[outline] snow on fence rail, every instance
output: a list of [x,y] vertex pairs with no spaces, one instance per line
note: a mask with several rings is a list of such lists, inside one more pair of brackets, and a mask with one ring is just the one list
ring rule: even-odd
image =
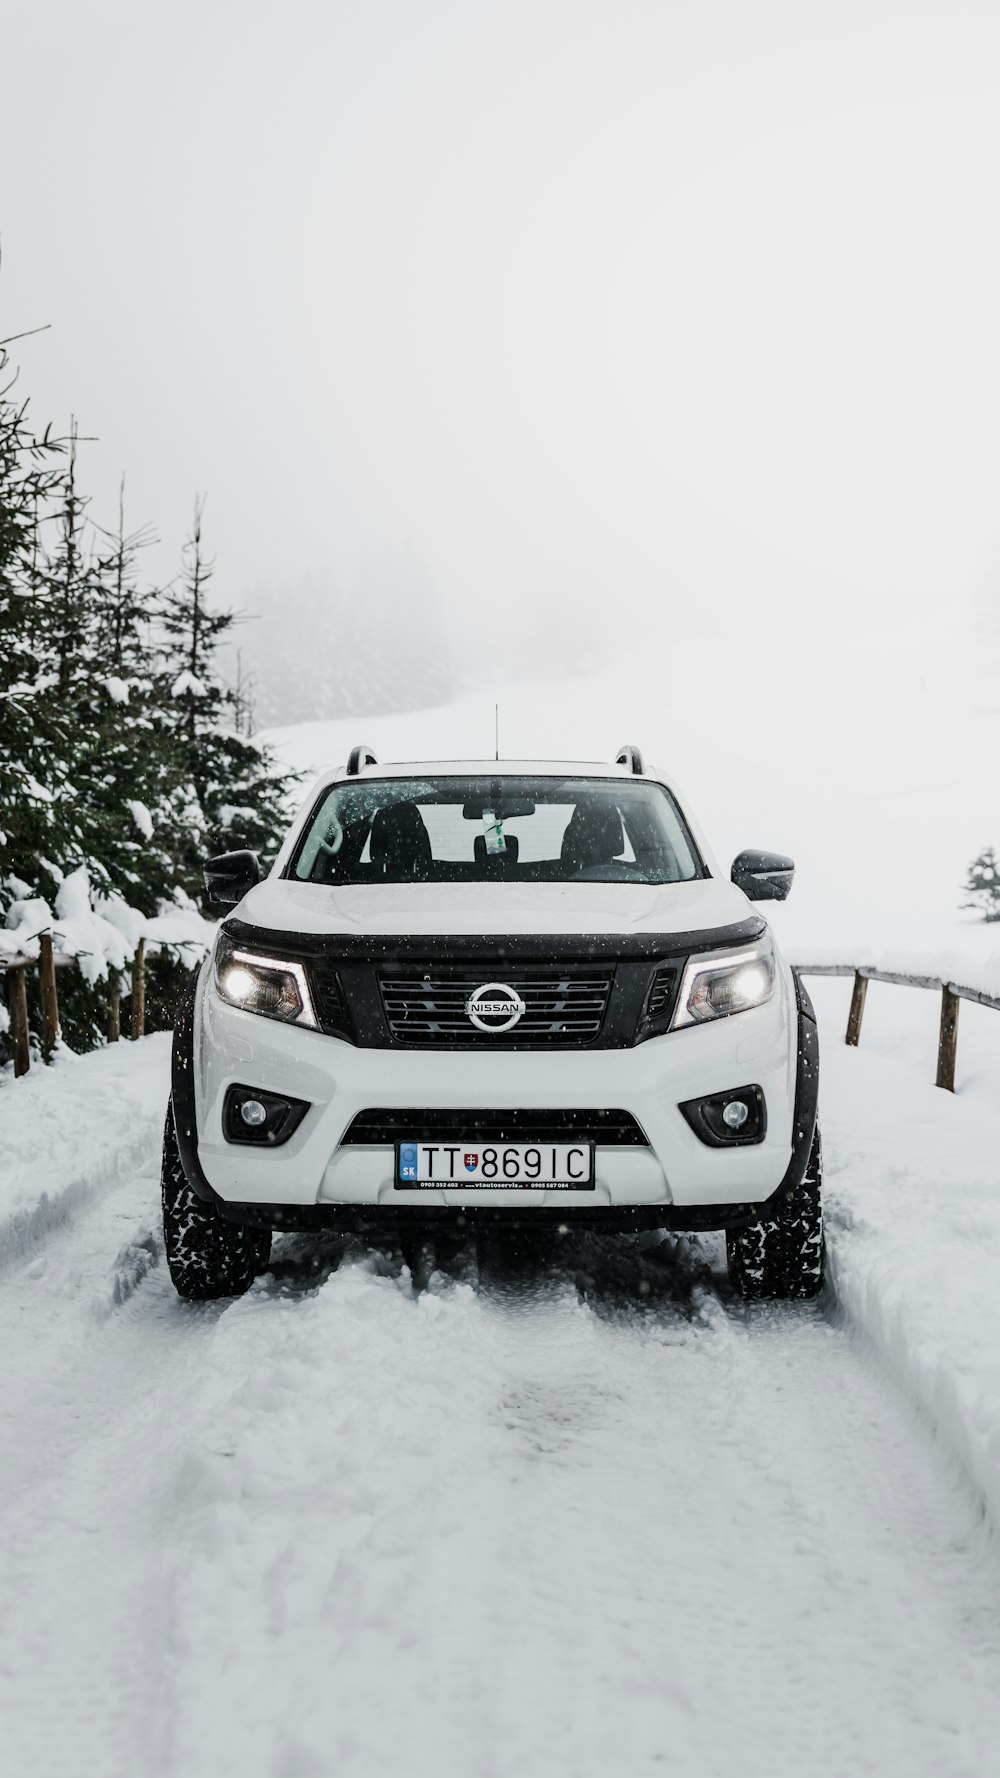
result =
[[[57,968],[80,965],[80,957],[54,952],[52,933],[38,934],[39,954],[37,958],[20,954],[0,959],[0,970],[7,973],[15,1078],[29,1073],[30,1057],[26,973],[29,968],[38,967],[42,1018],[42,1053],[44,1061],[48,1062],[58,1042],[60,1029],[56,975]],[[145,938],[139,938],[134,955],[131,982],[132,1002],[130,1036],[136,1038],[144,1035],[145,1015]],[[109,970],[109,1003],[108,1042],[117,1042],[121,1034],[120,1003],[123,972],[112,966]]]
[[28,886],[8,879],[16,895],[0,924],[0,974],[8,977],[9,1018],[0,1002],[0,1029],[12,1029],[15,1077],[28,1073],[30,1064],[26,971],[38,968],[42,1018],[42,1058],[48,1062],[60,1038],[56,972],[60,968],[75,966],[91,985],[106,977],[109,985],[108,1041],[116,1042],[121,1034],[121,996],[132,993],[130,1036],[142,1036],[145,1028],[145,964],[148,955],[165,951],[191,966],[199,964],[213,943],[215,927],[181,888],[175,887],[169,899],[161,899],[152,917],[128,905],[120,896],[93,891],[86,866],[80,866],[61,881],[52,908],[43,898],[31,896]]
[[[19,953],[0,957],[0,973],[8,976],[9,1011],[14,1052],[14,1073],[16,1078],[28,1074],[30,1067],[30,1042],[27,999],[26,973],[29,968],[38,968],[42,1019],[42,1055],[45,1062],[49,1061],[59,1041],[60,1029],[56,972],[60,968],[83,966],[87,953],[69,954],[55,951],[51,931],[37,934],[38,957]],[[127,994],[132,994],[129,1036],[133,1039],[143,1036],[145,1028],[145,978],[146,936],[140,936],[136,942]],[[110,1043],[119,1041],[121,1034],[121,999],[123,982],[129,981],[127,969],[108,965],[109,1003],[107,1036]],[[158,949],[174,950],[181,954],[195,951],[199,961],[209,947],[204,941],[193,939],[168,941],[157,940]]]
[[[890,958],[885,966],[863,963],[796,961],[791,965],[797,975],[854,977],[845,1038],[846,1045],[858,1047],[869,980],[937,991],[941,993],[941,1004],[937,1060],[936,1086],[954,1092],[957,1051],[959,1002],[963,999],[1000,1010],[1000,992],[992,992],[984,987],[949,979],[948,974],[929,974],[917,969],[892,967]],[[997,973],[995,963],[990,976]]]

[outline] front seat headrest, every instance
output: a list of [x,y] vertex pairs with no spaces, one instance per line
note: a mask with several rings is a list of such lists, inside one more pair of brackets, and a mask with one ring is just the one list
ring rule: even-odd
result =
[[373,817],[370,836],[370,853],[372,864],[385,875],[394,878],[419,877],[425,878],[429,875],[432,858],[431,842],[425,823],[417,807],[411,803],[399,803],[379,810]]
[[616,806],[608,800],[603,799],[578,804],[565,830],[561,850],[561,860],[568,868],[577,871],[609,863],[624,851],[625,844],[621,816]]

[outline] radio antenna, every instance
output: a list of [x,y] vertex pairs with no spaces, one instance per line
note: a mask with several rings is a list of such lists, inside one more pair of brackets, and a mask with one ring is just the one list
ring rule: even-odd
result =
[[495,705],[495,758],[498,763],[499,760],[499,706],[497,702]]

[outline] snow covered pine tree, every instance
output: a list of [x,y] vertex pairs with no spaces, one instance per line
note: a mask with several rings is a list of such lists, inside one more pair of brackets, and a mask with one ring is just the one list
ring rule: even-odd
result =
[[6,350],[0,345],[0,762],[0,922],[13,891],[3,885],[13,878],[35,884],[43,859],[59,855],[64,839],[64,818],[67,807],[69,736],[61,710],[53,700],[54,664],[38,621],[37,576],[39,512],[57,486],[62,472],[56,459],[62,447],[47,431],[36,439],[27,420],[27,403],[12,399],[15,376]]
[[240,692],[225,683],[216,666],[216,652],[236,621],[234,613],[211,608],[206,597],[215,562],[205,556],[202,527],[204,500],[195,503],[192,532],[185,546],[182,574],[164,593],[160,619],[165,636],[159,701],[173,727],[188,787],[187,814],[174,863],[174,876],[197,900],[203,893],[202,868],[207,856],[245,847],[261,853],[276,850],[287,822],[287,803],[295,775],[280,773],[269,749],[242,732],[245,702]]
[[965,888],[968,898],[961,906],[978,911],[987,922],[1000,921],[1000,865],[993,847],[988,847],[982,851],[969,867]]
[[[222,681],[213,657],[235,618],[208,610],[204,593],[211,571],[202,553],[200,504],[179,583],[163,591],[141,584],[136,563],[150,530],[126,531],[122,501],[113,533],[91,524],[79,486],[75,422],[67,440],[33,434],[24,402],[13,398],[15,375],[0,343],[0,928],[13,932],[28,917],[32,943],[43,928],[67,925],[66,896],[74,898],[74,917],[102,920],[113,908],[112,933],[141,931],[145,920],[179,912],[182,923],[202,900],[204,856],[233,847],[276,848],[286,821],[285,798],[293,781],[249,735],[246,699]],[[90,970],[63,972],[58,985],[63,1031],[71,1047],[84,1050],[104,1040],[108,985]],[[168,938],[147,964],[147,1029],[167,1026],[186,970]],[[39,1014],[37,976],[28,971],[29,1026],[37,1034]],[[0,1029],[0,1065],[10,1048]]]
[[161,658],[156,616],[164,594],[139,584],[138,561],[141,551],[156,540],[149,525],[128,533],[124,524],[124,476],[120,488],[118,526],[114,532],[101,531],[104,547],[98,558],[97,633],[95,648],[95,683],[89,745],[93,756],[92,797],[104,815],[103,857],[115,886],[127,901],[149,915],[174,891],[173,861],[184,811],[185,764],[170,721],[159,706],[157,680]]

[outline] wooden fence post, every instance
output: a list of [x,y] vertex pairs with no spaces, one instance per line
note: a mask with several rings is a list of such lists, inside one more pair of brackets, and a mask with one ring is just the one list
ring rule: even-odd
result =
[[25,970],[23,966],[9,970],[9,993],[14,1049],[14,1069],[15,1077],[26,1075],[30,1067],[30,1055]]
[[958,1017],[960,1000],[948,985],[943,985],[941,1006],[936,1085],[954,1093],[957,1050]]
[[139,939],[134,957],[131,1014],[131,1036],[133,1040],[142,1037],[144,1033],[145,1011],[145,937]]
[[868,986],[868,978],[856,970],[854,977],[854,981],[845,1041],[848,1046],[857,1047],[859,1042]]
[[117,1043],[120,1038],[120,1014],[121,980],[119,971],[112,966],[110,973],[110,986],[108,1032],[108,1043]]
[[51,933],[43,933],[40,937],[39,975],[42,1015],[42,1050],[44,1062],[49,1063],[60,1036],[56,974]]

